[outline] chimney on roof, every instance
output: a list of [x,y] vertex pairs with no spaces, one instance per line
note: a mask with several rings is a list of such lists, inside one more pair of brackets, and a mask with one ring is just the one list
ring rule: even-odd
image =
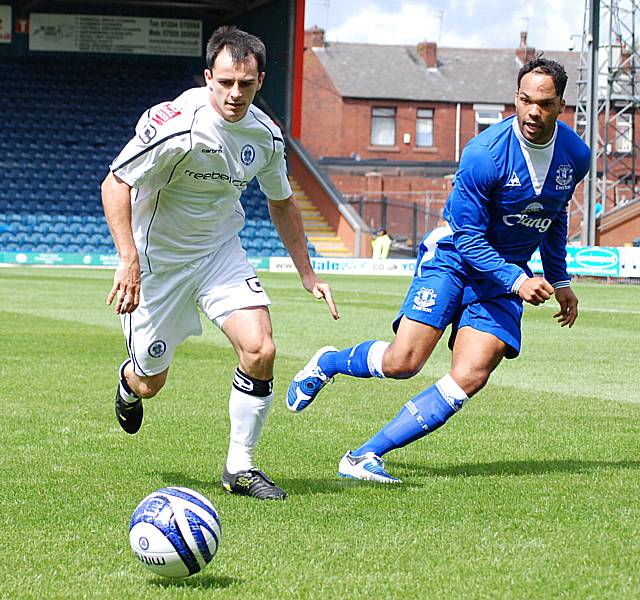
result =
[[527,44],[527,31],[520,32],[520,46],[516,50],[516,55],[520,63],[524,65],[526,63],[530,60],[534,58],[536,51],[534,47],[529,47]]
[[428,68],[437,68],[437,44],[434,42],[424,42],[418,44],[417,49],[418,54],[422,59]]
[[323,48],[325,44],[324,37],[325,31],[322,29],[314,25],[311,29],[305,30],[304,35],[304,47],[305,49],[317,47]]

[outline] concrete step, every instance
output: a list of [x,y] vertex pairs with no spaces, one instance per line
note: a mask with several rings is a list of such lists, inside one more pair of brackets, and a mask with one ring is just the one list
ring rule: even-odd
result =
[[349,258],[353,255],[346,247],[341,250],[331,249],[316,249],[317,257],[322,258],[326,257],[329,258]]
[[307,238],[314,246],[318,255],[332,257],[348,257],[352,255],[350,250],[346,247],[341,239],[336,233],[328,224],[315,205],[296,181],[290,177],[290,183],[297,203],[300,209]]

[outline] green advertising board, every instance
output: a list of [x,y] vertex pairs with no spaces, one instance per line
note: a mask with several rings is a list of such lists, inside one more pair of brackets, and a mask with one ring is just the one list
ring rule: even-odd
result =
[[[569,246],[567,249],[567,270],[570,275],[597,276],[605,276],[616,277],[620,276],[620,256],[618,248],[608,247],[577,247]],[[540,252],[536,251],[528,263],[531,269],[535,272],[541,273],[543,270]]]

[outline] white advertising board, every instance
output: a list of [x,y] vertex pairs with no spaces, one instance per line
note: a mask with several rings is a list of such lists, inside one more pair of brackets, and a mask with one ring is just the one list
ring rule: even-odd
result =
[[12,7],[9,5],[0,5],[0,43],[11,43],[12,39]]
[[201,20],[94,15],[30,13],[29,50],[34,51],[79,52],[86,53],[111,53],[180,56],[202,56],[202,24]]

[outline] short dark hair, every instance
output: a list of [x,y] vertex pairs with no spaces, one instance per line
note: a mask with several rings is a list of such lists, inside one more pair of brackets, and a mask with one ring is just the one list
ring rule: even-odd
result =
[[233,63],[238,64],[243,62],[252,54],[256,59],[259,73],[264,71],[266,63],[266,49],[264,43],[257,37],[239,29],[234,25],[218,27],[213,33],[208,41],[206,49],[206,63],[208,68],[213,69],[216,58],[225,47],[231,55]]
[[527,74],[532,72],[545,74],[552,77],[557,95],[562,99],[566,86],[568,77],[563,66],[557,62],[550,59],[543,58],[541,54],[537,54],[528,62],[522,66],[518,74],[517,81],[517,86],[519,90],[522,78]]

